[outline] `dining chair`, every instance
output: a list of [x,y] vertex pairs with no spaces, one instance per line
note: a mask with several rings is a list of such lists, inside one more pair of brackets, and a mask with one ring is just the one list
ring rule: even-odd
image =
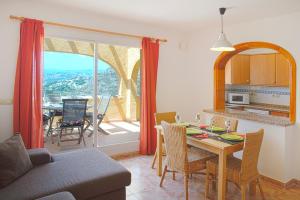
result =
[[186,200],[188,200],[188,178],[190,174],[200,172],[206,168],[206,161],[215,158],[215,154],[213,154],[204,150],[196,150],[187,148],[186,128],[182,126],[174,125],[170,124],[166,122],[162,121],[161,124],[163,128],[164,134],[166,153],[166,162],[160,183],[161,188],[167,171],[168,172],[184,173],[184,180],[185,194]]
[[[60,142],[69,141],[78,141],[78,145],[83,140],[85,146],[84,131],[84,126],[85,122],[86,114],[87,103],[88,99],[63,99],[63,108],[62,119],[59,126],[58,143],[60,146]],[[78,129],[78,138],[74,138],[62,139],[63,136],[72,135],[74,135],[73,132],[74,127]],[[71,132],[69,135],[67,132],[68,128],[69,130],[70,128]],[[63,131],[65,131],[65,134],[63,134]]]
[[237,131],[238,124],[238,120],[237,119],[222,117],[224,116],[216,116],[216,115],[211,118],[210,123],[211,125],[213,122],[213,125],[218,127],[226,129],[226,127],[225,123],[228,119],[230,122],[230,126],[229,130],[233,132]]
[[[156,113],[154,114],[155,120],[155,125],[161,125],[161,122],[164,121],[168,122],[169,123],[174,123],[176,122],[175,118],[176,114],[176,112],[164,112],[162,113]],[[157,158],[157,151],[155,151],[155,152],[152,163],[151,167],[154,168],[155,163]],[[162,148],[163,154],[164,156],[165,154],[165,149],[163,144],[163,150]]]
[[[232,182],[240,188],[241,192],[242,200],[246,200],[246,189],[249,184],[253,184],[254,186],[258,185],[262,198],[265,199],[263,191],[260,182],[260,175],[257,168],[258,160],[264,133],[264,129],[262,129],[254,133],[250,133],[246,134],[246,137],[244,142],[244,146],[242,160],[232,156],[227,156],[227,168],[226,172],[228,181]],[[207,199],[209,191],[209,187],[212,180],[216,180],[218,171],[218,159],[215,158],[208,161],[207,162],[206,181],[206,185],[205,198]]]

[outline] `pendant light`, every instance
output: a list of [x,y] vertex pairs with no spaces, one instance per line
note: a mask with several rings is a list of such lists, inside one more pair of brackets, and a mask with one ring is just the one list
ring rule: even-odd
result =
[[222,7],[224,8],[219,8],[220,13],[221,17],[221,32],[218,39],[213,46],[213,47],[210,48],[210,50],[215,51],[234,51],[235,49],[232,45],[227,39],[225,33],[223,31],[223,15],[225,14],[226,8]]

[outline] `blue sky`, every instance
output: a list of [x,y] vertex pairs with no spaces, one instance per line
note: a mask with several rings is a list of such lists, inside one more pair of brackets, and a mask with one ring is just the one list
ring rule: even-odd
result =
[[[53,70],[65,71],[66,70],[93,70],[94,65],[93,64],[93,57],[77,54],[66,53],[56,52],[44,52],[44,68],[46,71]],[[98,60],[98,71],[103,71],[110,67],[108,64],[100,60]]]

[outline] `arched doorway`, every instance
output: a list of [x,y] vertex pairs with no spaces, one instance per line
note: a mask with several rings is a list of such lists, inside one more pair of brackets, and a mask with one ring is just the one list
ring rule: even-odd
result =
[[231,52],[224,52],[219,55],[216,60],[214,64],[214,110],[223,110],[225,107],[225,67],[227,62],[235,55],[243,51],[251,49],[260,48],[267,48],[272,49],[283,55],[290,63],[290,84],[289,82],[290,90],[290,115],[289,117],[291,122],[294,123],[296,116],[296,63],[292,55],[285,49],[275,44],[266,42],[257,41],[253,42],[247,42],[238,44],[234,46],[236,50]]

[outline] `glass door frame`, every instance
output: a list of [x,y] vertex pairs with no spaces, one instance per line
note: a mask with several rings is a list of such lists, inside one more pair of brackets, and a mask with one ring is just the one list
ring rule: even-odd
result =
[[[100,84],[98,88],[98,85],[98,49],[96,41],[93,42],[94,50],[94,72],[93,93],[94,102],[93,109],[93,146],[94,147],[98,148],[99,147],[98,140],[98,125],[97,121],[98,109],[98,89],[99,87],[100,89]],[[96,139],[96,143],[95,141]]]

